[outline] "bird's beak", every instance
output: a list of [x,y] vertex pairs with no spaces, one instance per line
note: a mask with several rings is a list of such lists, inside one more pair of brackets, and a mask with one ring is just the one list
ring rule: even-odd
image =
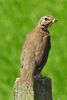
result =
[[55,19],[55,22],[59,21],[57,20],[59,19]]
[[58,21],[59,20],[54,18],[52,22],[53,23]]

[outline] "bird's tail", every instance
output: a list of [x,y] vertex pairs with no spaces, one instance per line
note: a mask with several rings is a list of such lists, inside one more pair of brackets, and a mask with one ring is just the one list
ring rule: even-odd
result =
[[27,70],[24,66],[22,69],[21,67],[21,72],[20,79],[22,83],[26,82],[27,84],[32,85],[33,85],[33,81],[34,73],[34,68],[33,67],[29,67]]

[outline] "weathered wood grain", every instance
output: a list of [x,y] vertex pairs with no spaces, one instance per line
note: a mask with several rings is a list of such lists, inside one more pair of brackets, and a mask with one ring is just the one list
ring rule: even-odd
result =
[[22,84],[20,84],[19,79],[18,77],[17,79],[14,86],[14,95],[13,100],[52,100],[52,92],[51,83],[51,79],[46,77],[34,77],[34,85],[32,86],[28,86],[30,85],[25,82]]

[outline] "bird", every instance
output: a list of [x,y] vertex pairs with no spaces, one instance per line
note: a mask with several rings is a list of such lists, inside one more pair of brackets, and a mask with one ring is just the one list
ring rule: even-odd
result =
[[21,66],[21,75],[22,81],[28,81],[28,83],[32,83],[33,77],[36,76],[40,76],[40,73],[45,65],[48,59],[49,52],[51,48],[51,38],[49,30],[49,26],[50,26],[55,22],[58,20],[54,17],[52,16],[44,16],[42,17],[41,17],[39,21],[35,27],[32,31],[33,32],[28,33],[28,35],[27,35],[22,48],[21,57],[21,62],[20,60]]

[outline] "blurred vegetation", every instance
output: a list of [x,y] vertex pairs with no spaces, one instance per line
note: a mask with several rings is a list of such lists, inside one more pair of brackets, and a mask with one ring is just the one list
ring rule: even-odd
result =
[[67,27],[67,0],[30,0],[32,1],[26,0],[0,0],[0,100],[12,100],[13,92],[13,87],[15,80],[19,75],[20,63],[20,54],[22,45],[26,35],[29,32],[34,28],[37,23],[39,19],[42,15],[52,15],[56,17],[56,18],[60,20],[50,28],[51,34],[51,38],[52,46],[49,57],[48,61],[45,68],[42,71],[42,75],[47,76],[52,78],[52,84],[53,100],[67,100],[67,31],[66,33]]

